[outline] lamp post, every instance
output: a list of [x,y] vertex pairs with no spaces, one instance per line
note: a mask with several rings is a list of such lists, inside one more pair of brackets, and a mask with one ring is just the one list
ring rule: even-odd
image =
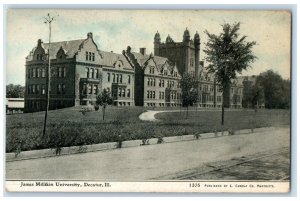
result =
[[49,36],[48,53],[48,66],[47,70],[46,87],[46,93],[47,91],[46,100],[46,108],[44,120],[43,132],[43,136],[44,136],[46,132],[46,128],[47,118],[49,108],[50,92],[50,76],[51,70],[50,72],[51,62],[50,56],[51,40],[51,23],[56,19],[53,17],[51,17],[49,13],[48,13],[46,17],[43,17],[45,25],[46,24],[48,24],[49,28]]

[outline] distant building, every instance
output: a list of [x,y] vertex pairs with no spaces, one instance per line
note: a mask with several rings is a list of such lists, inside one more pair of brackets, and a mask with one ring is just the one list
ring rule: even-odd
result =
[[24,111],[24,98],[6,98],[6,114],[23,113]]

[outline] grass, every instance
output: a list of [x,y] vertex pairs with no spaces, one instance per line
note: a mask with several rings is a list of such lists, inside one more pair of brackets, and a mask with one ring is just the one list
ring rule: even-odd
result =
[[122,140],[148,139],[154,137],[160,137],[192,134],[196,134],[218,130],[241,129],[257,127],[290,125],[290,111],[286,110],[261,110],[255,114],[254,111],[242,111],[238,110],[225,112],[225,126],[220,126],[220,121],[221,115],[220,111],[190,111],[188,119],[185,119],[185,112],[158,113],[155,117],[163,121],[155,122],[144,122],[139,120],[138,116],[149,108],[137,107],[128,107],[124,108],[116,107],[108,107],[106,111],[105,121],[102,120],[102,114],[101,110],[88,112],[84,115],[80,112],[80,108],[72,108],[50,111],[49,113],[47,127],[47,134],[42,136],[44,112],[9,115],[6,116],[6,152],[15,152],[47,148],[53,148],[69,146],[78,146],[97,143],[114,142]]

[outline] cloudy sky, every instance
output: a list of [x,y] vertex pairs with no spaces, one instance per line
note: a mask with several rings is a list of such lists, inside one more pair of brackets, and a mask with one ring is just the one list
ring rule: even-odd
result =
[[7,11],[6,48],[6,82],[11,83],[25,85],[25,58],[36,44],[40,37],[44,42],[48,42],[48,27],[43,21],[43,17],[49,13],[58,16],[52,27],[52,41],[60,41],[80,39],[86,38],[87,32],[93,32],[94,39],[100,50],[117,52],[121,53],[128,45],[131,46],[133,51],[138,51],[140,47],[146,47],[148,53],[153,52],[153,40],[155,32],[158,30],[164,42],[168,34],[176,41],[182,41],[183,33],[187,26],[192,37],[198,30],[201,40],[201,50],[200,55],[201,61],[205,56],[202,51],[207,39],[203,31],[207,30],[212,33],[218,34],[222,31],[220,25],[226,23],[241,22],[240,34],[248,36],[247,41],[256,41],[257,44],[253,50],[258,59],[248,71],[243,72],[243,75],[256,75],[269,69],[276,71],[285,78],[290,78],[290,13],[283,11],[204,11],[144,11],[129,10],[125,11],[115,10],[49,10],[37,9],[33,10],[25,9],[12,9]]

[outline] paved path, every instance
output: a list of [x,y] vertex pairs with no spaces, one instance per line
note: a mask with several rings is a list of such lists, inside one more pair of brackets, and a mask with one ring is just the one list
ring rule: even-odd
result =
[[[159,113],[168,112],[181,112],[179,111],[181,110],[169,110],[159,111],[149,110],[145,112],[144,111],[141,115],[140,113],[139,119],[143,121],[160,121],[160,120],[155,118],[155,115]],[[212,109],[200,108],[197,110],[193,109],[188,111],[222,111],[219,109]],[[226,111],[237,111],[240,109],[226,109]],[[186,112],[186,109],[182,109],[181,111],[183,112]]]
[[121,180],[142,180],[154,178],[158,178],[161,176],[176,173],[187,169],[199,167],[205,163],[222,160],[229,160],[235,157],[240,157],[263,151],[289,146],[290,141],[289,128],[283,128],[263,133],[258,133],[243,135],[236,135],[224,137],[191,141],[153,145],[112,150],[54,157],[19,161],[10,162],[6,162],[6,179],[46,179],[77,180],[96,180],[107,179],[112,180],[116,179]]

